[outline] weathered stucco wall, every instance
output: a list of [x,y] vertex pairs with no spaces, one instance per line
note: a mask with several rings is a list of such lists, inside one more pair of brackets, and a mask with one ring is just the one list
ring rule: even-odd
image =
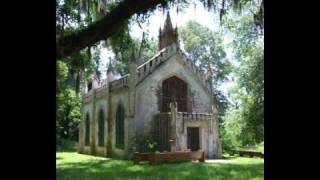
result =
[[[132,119],[127,118],[129,111],[127,104],[128,106],[128,89],[122,89],[111,93],[111,109],[112,115],[111,113],[112,119],[112,125],[111,129],[112,129],[111,135],[112,134],[111,140],[112,138],[112,155],[113,157],[124,158],[126,157],[128,149],[128,121]],[[122,149],[116,148],[116,114],[117,108],[119,104],[122,104],[124,108],[125,112],[124,129],[124,138],[125,136],[124,143],[124,149]]]
[[[135,117],[129,117],[129,88],[124,88],[111,92],[111,100],[109,103],[106,95],[95,99],[96,103],[95,110],[96,124],[94,125],[96,130],[95,133],[96,155],[103,156],[107,156],[107,145],[108,139],[111,139],[111,143],[112,149],[111,156],[118,158],[128,158],[128,154],[131,150],[133,135],[150,135],[155,114],[160,113],[161,104],[162,82],[170,77],[175,76],[187,83],[188,93],[188,112],[208,113],[212,113],[211,107],[212,101],[211,96],[198,78],[183,60],[180,54],[176,54],[166,61],[155,70],[140,83],[136,86],[135,107]],[[210,158],[215,157],[215,151],[217,147],[218,137],[218,127],[213,127],[213,133],[209,133],[210,125],[217,126],[207,121],[186,121],[183,134],[179,134],[178,142],[181,149],[187,149],[187,127],[200,127],[200,148],[206,151],[206,156]],[[116,148],[116,112],[119,104],[123,105],[125,111],[124,130],[124,149]],[[105,147],[98,147],[98,113],[100,109],[103,109],[105,113]],[[85,126],[82,124],[82,135],[79,140],[80,144],[80,152],[87,154],[92,154],[92,150],[90,146],[84,146],[85,133]],[[83,106],[83,120],[85,120],[85,114],[89,111],[91,127],[93,124],[93,116],[92,112],[93,106],[92,101]],[[108,124],[108,113],[110,113],[112,124]],[[93,132],[90,130],[90,145],[92,142]],[[108,129],[109,125],[111,129],[110,137],[108,137]],[[177,127],[181,129],[183,127]]]
[[85,145],[85,134],[87,133],[86,130],[85,125],[86,115],[88,112],[90,119],[90,128],[91,130],[92,118],[92,111],[93,105],[91,101],[90,103],[84,104],[83,107],[82,122],[83,120],[82,133],[81,144],[80,146],[81,150],[84,154],[91,154],[91,150],[90,145],[92,141],[92,131],[90,131],[89,145]]
[[[96,116],[95,116],[97,119],[95,126],[96,132],[96,145],[96,154],[99,156],[104,156],[104,158],[107,154],[107,141],[108,135],[107,131],[108,125],[107,120],[108,114],[107,110],[108,106],[107,97],[105,96],[103,96],[96,99]],[[98,124],[99,112],[101,108],[104,112],[104,129],[105,133],[104,134],[104,146],[98,146],[98,137],[99,129]]]
[[[93,124],[93,101],[87,103],[83,105],[83,115],[82,136],[78,138],[80,138],[79,142],[81,142],[80,148],[80,152],[87,154],[92,154],[93,152],[91,146],[94,141],[96,150],[95,154],[99,156],[107,156],[107,146],[108,138],[111,138],[112,150],[112,157],[123,158],[127,157],[128,145],[129,147],[128,126],[129,125],[128,121],[133,121],[133,119],[127,117],[128,113],[128,89],[121,89],[111,93],[111,104],[108,103],[107,95],[102,96],[95,98],[95,106],[96,104],[95,111],[96,122],[97,123]],[[125,144],[125,148],[123,149],[116,148],[115,144],[116,142],[116,129],[115,125],[116,121],[116,114],[117,108],[120,103],[122,104],[125,110],[125,118],[124,122],[125,126],[124,133],[125,141],[124,139]],[[105,145],[103,146],[98,146],[98,130],[99,132],[98,123],[99,111],[100,109],[104,110],[105,116],[105,137],[104,141]],[[90,145],[86,146],[84,145],[85,137],[85,118],[87,111],[90,116]],[[111,127],[111,137],[108,137],[108,109],[110,104],[111,106],[111,116],[112,120]],[[92,126],[95,126],[95,142],[93,139],[93,135]]]
[[160,112],[161,95],[162,89],[162,82],[166,79],[175,76],[183,80],[188,84],[189,94],[193,112],[211,112],[211,99],[208,93],[204,89],[194,75],[182,62],[176,59],[182,58],[177,54],[163,64],[154,71],[143,81],[137,87],[136,120],[137,121],[136,128],[141,130],[145,133],[149,133],[151,130],[151,122],[156,114]]
[[[108,113],[107,109],[108,107],[107,96],[100,96],[95,99],[95,103],[96,105],[95,112],[96,122],[94,125],[93,120],[93,101],[86,103],[83,105],[82,124],[82,130],[81,136],[79,141],[80,143],[80,152],[84,153],[85,154],[92,154],[93,152],[91,147],[92,143],[95,143],[96,150],[95,155],[102,156],[106,156],[107,152],[106,148],[108,135],[107,130],[108,126],[107,119]],[[98,130],[99,132],[98,123],[99,111],[101,108],[104,112],[104,123],[105,129],[104,138],[105,145],[103,146],[98,146]],[[90,138],[89,145],[85,145],[85,136],[86,132],[85,123],[86,114],[89,113],[90,121]],[[95,140],[93,141],[93,134],[94,132],[95,134]],[[93,130],[92,126],[95,126],[95,131],[93,132]]]
[[210,121],[186,121],[185,124],[186,122],[184,129],[184,133],[180,135],[181,140],[180,145],[187,149],[187,128],[190,127],[198,127],[200,132],[200,149],[204,150],[205,152],[205,156],[208,158],[213,158],[213,150],[214,150],[212,142],[214,139],[213,135],[214,134],[210,133]]

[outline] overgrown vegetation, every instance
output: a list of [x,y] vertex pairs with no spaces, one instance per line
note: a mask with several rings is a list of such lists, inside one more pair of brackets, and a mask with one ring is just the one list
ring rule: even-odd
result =
[[222,139],[223,144],[226,150],[235,147],[248,145],[257,145],[264,141],[264,72],[263,35],[260,31],[256,31],[255,28],[254,20],[251,16],[251,11],[259,11],[258,7],[248,4],[242,8],[245,8],[241,16],[230,15],[225,18],[229,32],[233,35],[233,41],[231,45],[234,53],[235,67],[232,73],[233,84],[229,91],[229,107],[226,114],[223,118]]
[[77,144],[78,144],[77,142],[65,139],[58,139],[57,143],[56,144],[56,151],[59,152],[73,152],[77,151]]

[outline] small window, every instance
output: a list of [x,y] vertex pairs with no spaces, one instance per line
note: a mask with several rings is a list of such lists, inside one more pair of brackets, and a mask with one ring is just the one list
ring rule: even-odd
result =
[[151,68],[152,66],[152,62],[154,61],[150,61],[149,63]]
[[146,65],[144,65],[144,72],[146,72]]

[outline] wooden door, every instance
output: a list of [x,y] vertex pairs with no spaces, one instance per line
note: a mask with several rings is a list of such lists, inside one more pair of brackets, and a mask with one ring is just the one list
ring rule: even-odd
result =
[[170,112],[170,102],[177,102],[179,112],[187,112],[187,85],[184,81],[180,79],[175,76],[173,76],[163,81],[162,86],[162,94],[163,92],[162,101],[162,107],[161,112]]
[[200,143],[199,128],[197,127],[188,127],[187,130],[187,137],[188,149],[191,149],[191,151],[196,151],[200,149]]

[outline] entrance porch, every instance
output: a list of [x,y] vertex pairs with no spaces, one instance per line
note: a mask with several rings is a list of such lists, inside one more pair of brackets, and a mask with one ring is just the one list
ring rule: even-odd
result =
[[154,120],[153,129],[153,139],[158,143],[159,151],[161,152],[168,151],[166,152],[188,151],[204,151],[206,157],[213,157],[213,124],[214,118],[213,114],[209,113],[198,113],[179,112],[176,101],[175,103],[170,103],[170,112],[163,112],[158,114]]

